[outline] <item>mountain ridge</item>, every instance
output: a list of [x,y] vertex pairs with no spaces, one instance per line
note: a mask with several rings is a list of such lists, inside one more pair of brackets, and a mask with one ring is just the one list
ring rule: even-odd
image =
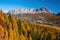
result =
[[23,14],[27,13],[32,14],[45,12],[51,13],[51,11],[46,8],[45,8],[41,7],[43,8],[33,9],[26,9],[22,8],[11,10],[7,13],[11,13],[12,15],[17,14]]

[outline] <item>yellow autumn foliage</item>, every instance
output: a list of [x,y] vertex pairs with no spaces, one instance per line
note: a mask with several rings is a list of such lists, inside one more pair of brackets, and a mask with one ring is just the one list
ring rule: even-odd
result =
[[[39,24],[31,22],[23,21],[18,18],[13,16],[10,17],[13,17],[9,19],[9,17],[8,19],[9,15],[2,13],[0,15],[0,39],[5,40],[41,40],[45,39],[50,40],[48,39],[55,40],[59,40],[60,38],[60,28],[58,26],[57,28],[54,26],[49,25]],[[20,22],[18,21],[20,20]],[[11,19],[11,20],[10,21],[10,19]],[[4,27],[5,27],[5,28],[4,29]],[[45,35],[44,36],[44,34],[45,34]]]

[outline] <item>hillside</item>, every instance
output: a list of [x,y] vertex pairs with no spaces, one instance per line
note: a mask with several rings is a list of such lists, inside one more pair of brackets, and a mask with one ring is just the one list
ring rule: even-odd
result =
[[60,27],[48,25],[40,24],[35,23],[31,22],[23,21],[19,19],[16,17],[12,17],[10,14],[8,15],[2,12],[0,14],[0,40],[60,40]]
[[7,13],[10,14],[13,16],[17,17],[17,18],[22,20],[25,21],[37,23],[42,24],[55,25],[60,27],[60,17],[59,15],[58,17],[59,13],[58,14],[54,14],[53,12],[46,8],[42,7],[43,8],[33,9],[27,9],[21,8],[13,10],[11,10]]
[[41,13],[31,14],[27,14],[17,15],[16,17],[20,18],[22,20],[32,22],[38,23],[45,24],[53,25],[60,26],[60,17],[55,14],[51,13],[47,13],[43,12]]

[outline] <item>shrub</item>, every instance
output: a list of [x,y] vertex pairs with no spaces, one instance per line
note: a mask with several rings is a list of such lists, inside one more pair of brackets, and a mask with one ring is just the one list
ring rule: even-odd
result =
[[51,40],[52,35],[50,34],[52,33],[48,33],[46,40]]

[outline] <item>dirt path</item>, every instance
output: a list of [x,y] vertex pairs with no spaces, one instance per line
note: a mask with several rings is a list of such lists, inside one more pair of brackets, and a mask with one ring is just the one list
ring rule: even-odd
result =
[[[60,27],[56,26],[49,25],[43,24],[39,24],[41,26],[52,28],[59,30],[60,30]],[[33,23],[37,25],[39,25],[37,23]]]
[[60,27],[48,25],[40,24],[38,25],[46,27],[54,28],[58,30],[60,30]]

